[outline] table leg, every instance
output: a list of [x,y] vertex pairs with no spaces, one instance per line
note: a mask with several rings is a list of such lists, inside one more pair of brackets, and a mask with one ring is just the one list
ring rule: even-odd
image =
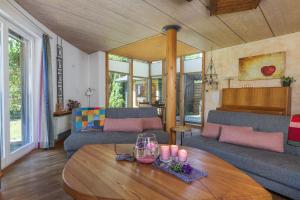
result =
[[181,132],[181,147],[183,144],[183,134],[185,133]]

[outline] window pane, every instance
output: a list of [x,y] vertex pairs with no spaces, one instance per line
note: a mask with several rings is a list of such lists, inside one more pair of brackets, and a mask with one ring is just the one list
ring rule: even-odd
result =
[[30,142],[29,127],[28,119],[29,120],[27,92],[26,74],[26,62],[24,54],[25,54],[25,42],[22,37],[15,33],[10,30],[10,34],[8,42],[9,64],[9,93],[10,103],[9,107],[10,117],[10,151],[12,152]]
[[201,123],[201,119],[202,99],[202,88],[201,73],[188,73],[190,74],[185,74],[185,109],[184,107],[185,113],[185,122],[190,123],[197,123],[197,124]]
[[109,107],[118,108],[123,107],[127,107],[128,103],[128,75],[120,73],[112,72],[109,73],[110,79],[109,77],[110,83],[109,87],[110,91],[109,102]]
[[158,102],[156,101],[162,102],[162,78],[161,76],[159,77],[152,77],[152,87],[151,102],[153,103]]
[[136,77],[145,77],[145,78],[149,77],[149,64],[147,63],[135,60],[133,60],[133,76]]
[[133,107],[138,107],[140,102],[147,102],[147,78],[145,78],[133,77]]

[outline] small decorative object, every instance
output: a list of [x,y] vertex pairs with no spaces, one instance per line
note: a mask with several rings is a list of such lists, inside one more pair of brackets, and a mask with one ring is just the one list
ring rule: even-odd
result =
[[173,157],[177,157],[178,153],[178,145],[171,145],[170,150],[171,148],[171,156]]
[[170,159],[170,149],[169,145],[161,145],[160,148],[160,159],[164,162],[168,162]]
[[290,87],[292,83],[296,81],[293,77],[287,76],[288,77],[284,76],[282,77],[281,78],[281,82],[283,87]]
[[135,161],[135,158],[133,152],[132,154],[128,153],[124,153],[124,152],[122,153],[118,152],[117,148],[117,144],[114,144],[114,148],[116,155],[116,160],[119,161],[127,161],[131,162]]
[[254,56],[241,58],[239,60],[239,73],[238,78],[240,81],[253,80],[275,79],[278,79],[283,76],[285,67],[285,56],[286,56],[285,52],[275,52],[277,53],[273,53],[267,54]]
[[187,160],[187,151],[184,149],[182,149],[178,151],[178,161],[181,162],[186,162]]
[[85,96],[89,97],[88,98],[89,106],[90,108],[90,99],[93,94],[94,96],[94,93],[95,89],[89,88],[88,88],[85,93]]
[[150,134],[142,133],[138,135],[135,147],[135,155],[136,159],[138,162],[147,164],[148,163],[152,163],[158,158],[159,154],[158,143],[154,134]]
[[211,50],[211,57],[210,62],[206,70],[205,71],[205,75],[204,80],[206,84],[208,84],[209,87],[214,90],[218,89],[218,76],[215,69],[213,61],[212,48]]
[[288,144],[291,145],[295,146],[300,147],[300,116],[299,114],[297,115],[293,115],[291,118],[291,119],[288,132]]
[[161,159],[157,159],[152,165],[167,173],[171,174],[175,176],[181,180],[187,183],[191,183],[196,180],[200,178],[208,176],[207,175],[207,173],[194,168],[188,163],[185,163],[174,161],[167,163],[161,161]]
[[78,101],[69,99],[67,105],[68,106],[68,110],[71,111],[75,108],[76,108],[80,107],[80,103]]

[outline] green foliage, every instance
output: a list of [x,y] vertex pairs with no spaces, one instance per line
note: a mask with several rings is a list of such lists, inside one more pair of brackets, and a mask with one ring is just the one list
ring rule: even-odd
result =
[[121,107],[125,107],[125,95],[124,97],[125,90],[122,83],[115,81],[119,78],[123,76],[122,75],[117,73],[112,73],[111,71],[110,76],[110,93],[109,102],[109,106],[115,108]]
[[9,37],[9,87],[10,105],[9,110],[10,108],[10,113],[11,119],[18,119],[21,117],[22,87],[22,74],[21,57],[22,43],[19,41],[15,39]]
[[112,60],[123,62],[128,62],[128,58],[124,57],[123,57],[116,55],[109,54],[109,59]]

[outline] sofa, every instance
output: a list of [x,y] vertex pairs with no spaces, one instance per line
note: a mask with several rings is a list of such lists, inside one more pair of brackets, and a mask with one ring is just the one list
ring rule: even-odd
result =
[[197,135],[184,138],[183,145],[188,146],[195,147],[213,154],[232,164],[246,173],[266,188],[270,190],[293,199],[300,199],[300,147],[291,146],[287,144],[288,128],[291,117],[285,116],[260,114],[240,112],[229,112],[213,110],[209,112],[207,122],[227,125],[250,126],[254,128],[254,130],[268,132],[272,132],[279,131],[284,133],[285,140],[284,149],[284,153],[280,153],[252,148],[220,142],[216,139],[212,139]]
[[[64,148],[67,153],[67,158],[69,158],[79,149],[83,146],[87,144],[134,144],[136,141],[137,133],[124,132],[105,132],[101,130],[95,131],[76,131],[73,124],[70,136],[64,141]],[[156,107],[146,107],[144,108],[110,108],[106,109],[105,118],[139,118],[156,117],[158,116]],[[158,143],[168,143],[169,141],[168,133],[163,130],[159,130],[144,130],[143,133],[150,133],[155,134],[157,139]],[[75,115],[76,110],[73,110],[72,117],[72,121],[74,121]]]

